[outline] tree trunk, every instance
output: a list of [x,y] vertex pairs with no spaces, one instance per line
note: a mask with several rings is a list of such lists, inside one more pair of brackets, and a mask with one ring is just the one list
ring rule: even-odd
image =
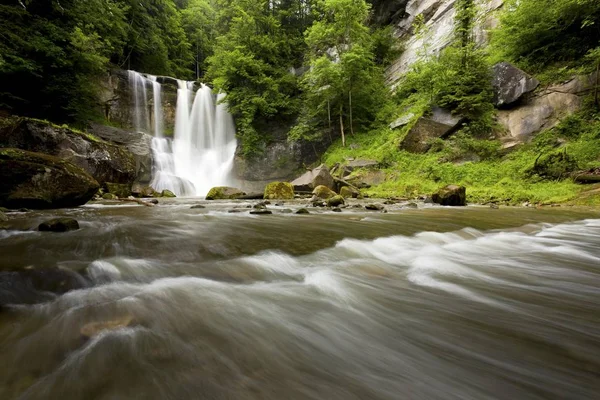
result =
[[330,102],[329,100],[327,101],[328,107],[328,124],[329,128],[328,131],[328,135],[330,140],[330,144],[333,143],[332,132],[332,128],[331,111]]
[[340,129],[342,140],[342,144],[344,148],[345,146],[345,136],[343,120],[343,107],[344,106],[340,105]]

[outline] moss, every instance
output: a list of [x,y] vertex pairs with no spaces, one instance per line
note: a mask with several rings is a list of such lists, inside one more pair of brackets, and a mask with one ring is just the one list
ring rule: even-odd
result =
[[323,185],[319,185],[313,190],[312,194],[316,196],[321,199],[326,200],[335,196],[336,196],[336,193],[327,187]]
[[288,199],[294,199],[294,195],[295,195],[293,186],[287,182],[271,182],[265,187],[264,194],[264,199],[279,199],[283,200]]
[[209,192],[206,196],[206,200],[216,200],[235,199],[245,195],[245,193],[235,188],[227,187],[215,187],[211,188]]
[[178,197],[171,191],[166,189],[161,192],[160,197],[169,198],[173,198]]

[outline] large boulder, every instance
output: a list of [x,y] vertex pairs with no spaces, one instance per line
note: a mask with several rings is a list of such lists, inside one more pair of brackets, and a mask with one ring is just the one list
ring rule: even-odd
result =
[[237,199],[240,197],[245,195],[246,193],[237,188],[227,187],[212,187],[206,197],[206,200],[216,200]]
[[121,184],[109,182],[105,182],[103,186],[105,193],[113,194],[117,197],[122,198],[126,198],[132,194],[132,190],[131,185],[125,184]]
[[264,199],[279,199],[286,200],[294,199],[294,189],[291,183],[284,182],[273,182],[268,184],[265,188],[264,195]]
[[448,206],[466,206],[466,188],[462,186],[454,185],[449,185],[440,189],[432,195],[433,202],[441,205]]
[[518,68],[507,62],[501,62],[493,66],[493,76],[492,83],[494,90],[494,104],[498,107],[509,106],[517,102],[527,94],[533,92],[539,85],[539,81]]
[[326,200],[333,197],[337,195],[334,191],[327,187],[323,185],[319,185],[313,190],[312,194],[318,198],[324,200]]
[[0,121],[0,147],[18,148],[24,150],[55,156],[70,162],[83,169],[100,183],[109,182],[132,184],[136,177],[136,163],[131,153],[121,146],[107,142],[87,133],[77,131],[64,126],[57,126],[45,121],[19,117],[12,117]]
[[99,188],[99,183],[82,169],[62,159],[44,154],[29,152],[18,149],[0,148],[0,205],[9,208],[22,208],[39,209],[73,207],[84,204],[92,198]]
[[434,107],[430,115],[419,118],[400,143],[400,149],[413,153],[425,153],[430,149],[432,140],[449,136],[457,130],[463,120],[461,117],[452,115],[451,113],[438,107]]
[[335,189],[335,182],[328,168],[324,163],[318,167],[305,173],[293,181],[291,183],[296,192],[310,192],[321,185],[333,190]]

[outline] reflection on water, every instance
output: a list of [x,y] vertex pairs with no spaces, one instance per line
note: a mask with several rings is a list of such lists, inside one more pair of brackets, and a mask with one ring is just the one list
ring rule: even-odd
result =
[[[589,399],[595,399],[600,389],[600,223],[588,214],[554,210],[542,211],[518,209],[441,209],[401,210],[387,214],[350,213],[301,216],[293,215],[252,216],[226,213],[223,206],[191,211],[188,204],[175,202],[172,206],[87,208],[63,211],[79,219],[83,230],[63,234],[5,231],[0,238],[0,267],[53,266],[83,270],[94,287],[73,291],[37,306],[21,306],[0,314],[0,399],[43,399]],[[27,229],[49,216],[46,212],[11,218],[15,228]]]

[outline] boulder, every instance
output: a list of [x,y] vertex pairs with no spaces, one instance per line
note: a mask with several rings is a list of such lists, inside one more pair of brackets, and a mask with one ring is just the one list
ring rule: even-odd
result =
[[250,214],[255,215],[269,215],[273,214],[272,211],[264,209],[259,209],[251,211],[250,210]]
[[207,208],[203,205],[195,205],[190,208],[192,209],[203,209]]
[[9,271],[0,271],[0,308],[8,305],[29,304],[35,304],[51,300],[57,295],[63,294],[69,291],[80,289],[87,287],[88,283],[81,275],[71,270],[54,267],[52,268],[31,268]]
[[222,186],[224,187],[215,187],[211,188],[206,197],[206,200],[215,200],[236,199],[244,195],[246,193],[236,188]]
[[453,185],[449,185],[440,189],[432,195],[432,199],[434,203],[446,206],[466,206],[466,188],[463,186]]
[[87,133],[78,131],[67,127],[54,125],[48,122],[27,118],[13,117],[0,121],[0,147],[18,148],[23,150],[51,155],[70,162],[83,169],[100,183],[111,182],[132,184],[136,177],[136,165],[132,154],[120,146],[107,142]]
[[340,189],[340,195],[344,198],[346,199],[351,198],[356,198],[360,197],[360,191],[356,188],[353,186],[345,186]]
[[62,159],[44,154],[34,153],[16,149],[5,148],[0,150],[0,205],[9,208],[21,208],[42,209],[68,207],[75,207],[86,203],[92,198],[99,188],[99,183],[82,169]]
[[365,206],[365,209],[372,211],[381,211],[385,210],[385,207],[383,205],[379,204],[369,204]]
[[110,193],[105,193],[102,195],[102,199],[107,200],[117,200],[118,198],[119,197],[114,194]]
[[329,188],[323,185],[318,185],[320,186],[315,187],[312,193],[315,196],[319,199],[326,200],[337,195],[336,194],[335,192]]
[[518,68],[507,62],[501,62],[493,66],[493,76],[492,83],[494,90],[494,105],[498,107],[509,106],[519,101],[526,95],[534,91],[539,85],[539,81]]
[[8,217],[1,211],[0,212],[0,222],[4,222],[8,221]]
[[332,177],[328,168],[324,163],[318,167],[303,174],[303,175],[291,182],[295,191],[298,192],[310,192],[318,186],[324,186],[332,190],[335,190],[335,183],[333,177]]
[[400,149],[413,153],[426,153],[430,148],[432,139],[444,138],[455,132],[460,126],[463,120],[463,117],[455,116],[446,110],[436,107],[434,107],[430,116],[424,116],[419,118],[400,143]]
[[337,207],[341,205],[345,204],[344,197],[341,196],[341,195],[337,195],[327,199],[327,206],[330,207]]
[[127,184],[122,184],[107,182],[105,182],[103,186],[104,188],[104,192],[112,194],[120,198],[126,198],[131,195],[131,185]]
[[264,195],[264,199],[294,199],[294,188],[291,183],[285,182],[273,182],[268,184],[265,188]]
[[[172,191],[165,189],[160,193],[160,197],[169,198],[175,198],[177,197]],[[159,196],[154,195],[157,197]]]
[[301,208],[299,209],[294,213],[297,214],[301,215],[304,214],[310,214],[310,212],[305,208]]
[[54,218],[56,219],[49,220],[42,223],[38,226],[38,230],[41,231],[64,232],[80,229],[79,223],[75,219],[69,218]]

